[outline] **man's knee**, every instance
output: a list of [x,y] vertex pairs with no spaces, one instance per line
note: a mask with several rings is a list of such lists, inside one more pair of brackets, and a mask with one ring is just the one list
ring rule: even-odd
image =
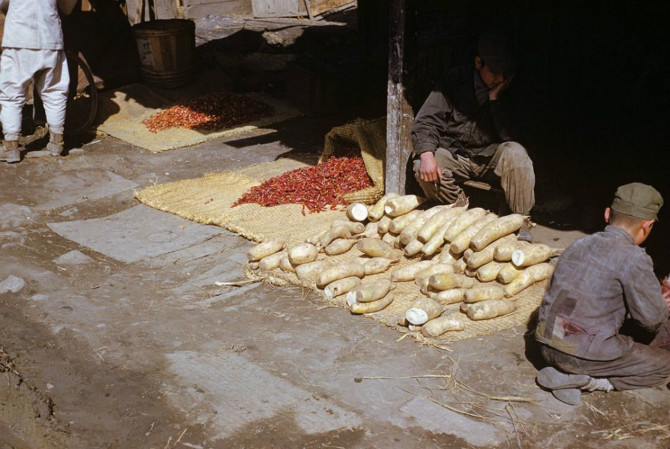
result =
[[498,149],[501,153],[500,158],[509,161],[510,164],[516,167],[528,166],[532,166],[532,162],[525,148],[520,143],[509,141],[499,145]]

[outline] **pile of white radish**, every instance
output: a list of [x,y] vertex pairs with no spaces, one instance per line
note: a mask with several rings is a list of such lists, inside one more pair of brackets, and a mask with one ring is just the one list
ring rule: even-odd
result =
[[[529,218],[517,213],[500,217],[482,208],[455,207],[446,204],[422,209],[425,198],[414,195],[401,195],[390,193],[371,206],[356,202],[346,208],[344,219],[333,220],[329,228],[310,237],[303,242],[287,245],[286,241],[278,239],[260,243],[248,251],[249,268],[263,271],[278,270],[294,274],[301,283],[321,289],[328,299],[343,298],[353,314],[373,313],[384,309],[394,301],[393,290],[398,282],[414,285],[418,293],[401,321],[412,330],[420,331],[426,337],[434,338],[446,332],[463,331],[472,320],[490,319],[509,314],[515,311],[515,295],[537,282],[547,279],[553,274],[553,265],[548,261],[561,251],[542,244],[532,244],[517,240],[516,233]],[[460,311],[449,306],[462,303]],[[367,276],[376,276],[368,281]]]

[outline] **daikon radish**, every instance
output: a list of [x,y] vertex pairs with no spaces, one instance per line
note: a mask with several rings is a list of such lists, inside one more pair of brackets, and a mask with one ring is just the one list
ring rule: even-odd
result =
[[399,236],[399,240],[402,245],[406,245],[416,238],[418,233],[421,228],[427,221],[429,219],[437,214],[445,208],[441,206],[435,206],[422,212],[419,216],[403,229]]
[[357,302],[350,306],[351,313],[356,314],[364,314],[376,312],[381,310],[385,308],[393,302],[394,297],[392,292],[389,292],[387,295],[380,299],[375,301],[364,303]]
[[290,261],[287,254],[284,254],[282,258],[280,259],[279,266],[281,270],[286,272],[295,273],[296,269],[290,262]]
[[357,202],[349,205],[346,209],[345,214],[349,219],[353,221],[360,222],[365,221],[368,217],[368,209],[366,205],[362,203]]
[[451,241],[450,250],[453,254],[462,254],[469,246],[471,238],[485,226],[489,224],[497,218],[497,215],[492,213],[487,213],[460,233]]
[[354,276],[361,278],[365,276],[363,264],[349,262],[343,262],[325,268],[316,276],[316,283],[317,287],[322,288],[334,281],[340,279],[347,277]]
[[281,251],[267,256],[260,260],[259,265],[260,270],[271,270],[279,268],[281,259],[283,257],[286,255],[286,251]]
[[384,210],[385,214],[393,218],[408,213],[416,208],[424,202],[427,198],[415,195],[404,195],[389,199],[384,206]]
[[465,276],[452,273],[442,273],[433,275],[428,278],[428,286],[434,290],[442,291],[454,288],[471,288],[474,284],[474,280]]
[[384,208],[386,201],[392,198],[400,196],[398,193],[391,192],[384,195],[373,205],[368,208],[368,217],[370,221],[377,221],[381,219],[384,214]]
[[421,261],[417,262],[395,269],[391,274],[391,280],[401,282],[413,281],[415,278],[417,273],[435,263],[432,261],[426,260],[428,261]]
[[390,233],[388,233],[383,236],[381,240],[386,243],[392,248],[399,248],[398,236]]
[[500,299],[504,298],[505,294],[503,287],[496,285],[487,285],[485,286],[474,287],[469,289],[465,292],[464,302],[468,303],[472,303],[495,299]]
[[507,284],[520,275],[523,270],[515,266],[511,262],[507,262],[500,270],[496,278],[498,282],[503,284]]
[[491,261],[479,267],[476,271],[476,277],[479,281],[484,282],[488,282],[496,280],[498,274],[500,269],[506,264],[495,261]]
[[398,235],[409,225],[424,213],[420,210],[414,210],[406,214],[393,218],[389,226],[389,232]]
[[337,226],[331,228],[319,238],[319,245],[324,248],[330,244],[334,239],[341,238],[348,239],[352,237],[351,232],[344,226]]
[[383,235],[387,233],[388,233],[391,222],[391,218],[385,215],[377,222],[377,226],[378,234]]
[[314,281],[319,273],[326,268],[332,265],[331,261],[327,259],[322,259],[312,262],[300,265],[295,268],[296,275],[299,279],[303,281],[308,282]]
[[247,257],[250,262],[254,262],[259,261],[265,257],[280,251],[285,247],[286,241],[283,239],[273,239],[268,241],[260,243],[251,248],[247,252]]
[[437,262],[424,269],[417,273],[415,277],[415,281],[419,287],[427,288],[428,282],[428,278],[433,275],[438,274],[450,274],[454,272],[454,267],[450,264],[446,264]]
[[476,278],[477,274],[477,270],[475,269],[471,269],[470,267],[466,267],[466,268],[463,274],[464,274],[469,277],[474,278]]
[[329,230],[323,230],[317,232],[308,238],[307,238],[306,242],[312,244],[316,246],[320,246],[320,241],[321,237]]
[[515,278],[511,282],[505,286],[505,295],[509,297],[513,296],[537,282],[541,281],[550,277],[554,270],[554,266],[549,263],[540,263],[529,267],[524,270]]
[[492,242],[515,232],[522,227],[526,219],[526,217],[520,214],[510,214],[497,219],[492,223],[482,229],[471,239],[470,246],[476,251],[480,251]]
[[453,216],[446,220],[442,225],[431,237],[424,245],[421,251],[426,256],[430,256],[434,254],[442,247],[445,241],[444,238],[444,233],[459,216]]
[[463,301],[465,297],[465,293],[468,289],[457,288],[446,290],[437,292],[429,291],[428,296],[441,304],[446,305],[458,303]]
[[441,315],[444,310],[444,306],[432,299],[427,297],[420,297],[414,301],[406,311],[405,316],[408,322],[415,325],[421,325],[432,319]]
[[394,260],[399,260],[402,255],[400,251],[393,248],[387,243],[379,239],[363,238],[358,241],[356,245],[357,249],[363,253],[371,257],[385,257]]
[[487,214],[487,210],[477,207],[465,211],[456,218],[444,233],[443,237],[446,242],[451,242],[462,232],[477,221],[482,218]]
[[383,257],[374,257],[363,263],[365,274],[367,276],[381,273],[386,272],[389,268],[395,261],[389,258]]
[[467,308],[466,313],[469,318],[476,321],[478,320],[491,319],[508,314],[514,311],[516,306],[512,301],[501,299],[494,299],[471,304]]
[[378,238],[379,238],[380,235],[378,231],[378,222],[369,222],[365,227],[364,231],[361,235],[361,237]]
[[252,270],[257,270],[259,267],[259,262],[250,262],[246,265]]
[[363,283],[353,288],[348,292],[346,297],[347,303],[350,307],[356,302],[365,303],[378,300],[387,295],[393,287],[392,281],[388,279],[380,279],[375,281]]
[[461,331],[465,329],[465,325],[455,312],[449,314],[443,315],[426,322],[422,327],[421,332],[426,337],[437,337],[447,332],[454,331]]
[[450,207],[442,210],[428,219],[425,223],[419,230],[416,235],[417,239],[425,243],[449,220],[461,214],[466,210],[465,207]]
[[305,242],[290,246],[287,252],[290,261],[293,266],[295,266],[314,261],[318,257],[319,249],[315,245]]
[[336,219],[331,222],[331,229],[339,226],[343,226],[348,229],[352,236],[358,234],[365,232],[365,225],[362,223],[341,219]]
[[481,250],[474,252],[468,256],[467,261],[467,266],[472,269],[475,270],[481,266],[492,261],[493,261],[493,255],[496,247],[499,245],[516,239],[516,235],[509,234],[504,237],[493,242]]
[[331,299],[349,292],[350,290],[359,285],[361,282],[360,277],[352,276],[336,280],[328,284],[324,289],[324,294],[327,298]]
[[466,261],[462,258],[451,264],[454,266],[454,272],[458,274],[460,274],[464,273],[467,267],[467,265]]
[[518,267],[526,267],[544,262],[548,259],[555,253],[559,251],[544,244],[531,244],[516,250],[512,253],[512,257],[511,259],[513,264]]
[[502,244],[497,246],[494,252],[494,260],[501,262],[507,262],[511,261],[512,255],[513,252],[530,244],[530,243],[526,241],[517,240],[513,240],[508,243]]
[[345,239],[339,238],[332,241],[329,245],[324,248],[325,253],[330,256],[337,255],[345,253],[351,249],[358,241],[354,239]]
[[425,244],[421,242],[417,239],[414,239],[405,246],[404,251],[405,255],[409,257],[412,257],[420,253],[424,245]]

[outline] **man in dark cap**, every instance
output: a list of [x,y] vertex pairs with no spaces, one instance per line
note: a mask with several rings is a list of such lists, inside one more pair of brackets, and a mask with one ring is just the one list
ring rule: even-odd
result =
[[[604,231],[577,240],[560,257],[546,293],[540,306],[535,338],[540,344],[542,356],[550,366],[542,369],[537,376],[537,384],[551,391],[556,398],[571,405],[580,405],[581,391],[638,389],[663,384],[670,375],[670,328],[668,324],[670,295],[663,293],[659,282],[654,273],[652,260],[640,246],[649,236],[663,202],[660,193],[651,186],[639,183],[630,183],[617,188],[611,207],[606,208],[604,215],[607,225]],[[638,325],[652,333],[653,341],[647,345],[619,333],[627,315]]]
[[[467,198],[459,185],[472,178],[501,184],[510,212],[528,215],[535,202],[534,191],[535,177],[532,162],[523,146],[512,140],[509,134],[508,116],[500,97],[515,77],[516,64],[510,39],[506,35],[484,34],[479,38],[474,65],[460,66],[448,70],[439,84],[430,94],[416,115],[412,130],[414,173],[426,197],[447,204],[465,205]],[[531,241],[532,237],[527,226],[519,231],[519,239]]]

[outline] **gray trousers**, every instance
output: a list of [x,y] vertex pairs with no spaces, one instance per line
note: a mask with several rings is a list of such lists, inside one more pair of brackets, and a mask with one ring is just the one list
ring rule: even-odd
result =
[[571,374],[585,374],[598,378],[607,378],[617,391],[628,390],[658,386],[667,382],[670,377],[670,328],[668,322],[658,333],[656,337],[649,345],[634,343],[631,349],[621,357],[610,361],[599,361],[589,360],[569,355],[545,345],[541,345],[541,352],[545,360],[551,365]]
[[535,184],[535,177],[532,161],[523,146],[515,142],[505,142],[497,146],[496,150],[492,157],[480,157],[470,158],[459,155],[454,155],[446,149],[438,148],[435,153],[436,160],[442,171],[442,177],[440,181],[435,183],[421,181],[419,172],[420,158],[415,158],[413,165],[415,176],[426,197],[447,204],[454,203],[462,193],[460,185],[467,180],[474,179],[489,182],[499,183],[504,193],[506,202],[511,212],[527,215],[535,204],[534,188]]

